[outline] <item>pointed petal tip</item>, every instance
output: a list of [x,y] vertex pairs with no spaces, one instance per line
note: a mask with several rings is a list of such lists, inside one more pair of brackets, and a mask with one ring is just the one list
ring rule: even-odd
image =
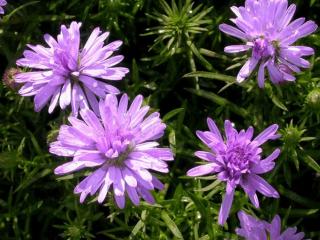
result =
[[59,175],[63,175],[64,173],[61,167],[62,166],[58,166],[58,167],[54,169],[54,174]]

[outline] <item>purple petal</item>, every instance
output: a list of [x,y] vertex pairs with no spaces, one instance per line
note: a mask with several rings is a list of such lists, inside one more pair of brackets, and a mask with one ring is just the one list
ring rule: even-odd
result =
[[253,47],[246,45],[231,45],[229,46],[228,46],[224,48],[224,52],[229,53],[236,53],[246,51],[250,49],[251,48]]
[[235,189],[228,183],[227,185],[226,192],[226,193],[223,200],[222,204],[220,208],[218,222],[220,225],[224,225],[229,215],[230,210],[232,205],[234,194]]
[[241,83],[242,82],[248,77],[249,77],[252,72],[255,68],[259,60],[253,57],[251,57],[243,66],[240,70],[237,76],[237,82]]
[[265,159],[260,161],[259,163],[255,164],[251,167],[251,171],[254,173],[259,174],[265,173],[271,171],[274,167],[275,165],[274,160],[278,157],[280,153],[280,149],[277,149]]
[[218,161],[216,157],[212,153],[204,151],[197,151],[195,152],[195,156],[196,156],[204,160],[209,162],[213,162],[217,164],[217,166],[221,165],[222,163]]
[[133,101],[128,111],[128,114],[132,116],[134,116],[140,108],[143,100],[143,97],[140,95],[138,95]]
[[218,172],[216,171],[220,169],[220,166],[215,163],[208,163],[210,164],[206,164],[195,167],[191,169],[187,172],[187,176],[192,176],[192,177],[196,176],[200,176],[205,175],[211,173],[213,173]]
[[96,131],[97,136],[98,135],[104,132],[104,130],[99,120],[96,115],[92,111],[88,109],[85,109],[80,111],[80,114],[82,118],[86,123],[89,126],[95,131]]
[[124,179],[127,185],[134,188],[137,187],[137,181],[133,174],[132,173],[128,168],[123,168],[122,173]]
[[139,188],[137,189],[139,193],[143,198],[146,201],[151,204],[154,204],[155,202],[154,198],[153,197],[149,191],[143,188]]
[[233,127],[232,124],[229,120],[225,120],[224,126],[225,132],[225,134],[227,142],[230,141],[234,140],[235,136],[236,136],[237,132]]
[[273,62],[269,61],[267,64],[268,72],[269,72],[270,80],[275,84],[276,84],[280,83],[283,79],[283,75],[280,71],[275,65]]
[[296,6],[295,4],[291,4],[287,10],[286,9],[285,15],[280,15],[280,18],[281,16],[279,23],[280,21],[279,26],[282,28],[286,27],[290,22],[291,21],[296,10]]
[[135,146],[135,150],[140,151],[151,150],[155,147],[159,146],[159,143],[158,143],[154,141],[152,142],[147,142],[139,144]]
[[71,83],[70,79],[67,79],[65,83],[62,88],[60,96],[60,100],[59,102],[61,109],[65,109],[67,105],[68,106],[70,104],[71,100]]
[[215,134],[222,143],[223,141],[223,139],[219,130],[217,126],[214,121],[210,118],[207,118],[207,123],[209,128],[211,132]]
[[56,106],[58,102],[60,94],[60,88],[57,88],[55,92],[54,92],[52,97],[51,100],[48,110],[49,115],[51,113],[52,113]]
[[103,202],[112,183],[113,183],[114,175],[114,167],[110,167],[106,173],[103,184],[98,196],[98,202],[101,203]]
[[220,31],[221,31],[229,35],[236,37],[240,39],[245,40],[247,39],[247,37],[245,33],[239,30],[238,29],[227,24],[220,24],[219,27]]
[[106,48],[110,50],[110,51],[114,51],[118,50],[118,49],[123,43],[122,41],[118,40],[116,41],[114,41],[112,42],[107,45],[106,44]]
[[157,178],[153,176],[152,183],[156,189],[161,190],[164,188],[164,184],[157,179]]
[[[160,160],[166,161],[170,161],[174,160],[174,157],[172,152],[170,148],[151,148],[153,149],[149,149],[143,150],[141,151],[151,156]],[[139,150],[136,145],[135,151],[136,150]]]
[[270,197],[279,198],[279,195],[277,191],[268,183],[262,178],[259,176],[254,174],[250,174],[248,177],[248,181],[255,187],[255,189],[264,195]]
[[135,113],[131,119],[130,123],[130,127],[132,127],[132,128],[136,126],[142,122],[143,120],[143,119],[148,112],[150,108],[149,106],[145,106],[143,107]]
[[90,161],[94,162],[98,164],[99,163],[101,164],[105,162],[104,156],[98,151],[96,150],[78,150],[75,155],[73,160],[76,161]]
[[307,56],[314,55],[314,49],[310,47],[304,46],[291,46],[287,47],[287,50],[292,52],[296,54],[299,54],[301,56]]
[[126,113],[128,105],[128,98],[127,94],[123,94],[119,102],[118,111],[119,114],[122,115]]
[[282,49],[280,52],[280,56],[287,61],[299,67],[305,68],[309,68],[310,67],[310,63],[306,60],[295,54],[291,51],[287,49]]
[[86,165],[85,167],[86,162],[82,161],[83,162],[71,161],[57,167],[54,171],[55,174],[60,175],[68,173],[79,170],[86,167]]
[[125,206],[125,195],[114,195],[115,200],[117,205],[120,209],[123,209]]
[[276,134],[276,133],[278,129],[278,125],[276,124],[274,124],[270,126],[258,135],[253,141],[255,141],[259,144],[257,145],[261,145],[267,141],[271,139],[272,141],[280,136]]
[[270,226],[270,235],[271,239],[276,239],[280,236],[281,230],[281,220],[279,216],[277,214],[273,219]]
[[299,39],[307,36],[311,34],[316,31],[318,26],[312,21],[308,21],[304,23],[304,24],[297,28],[293,30],[292,34],[287,37],[286,39],[282,39],[281,44],[282,46],[286,46],[290,45]]
[[242,178],[240,181],[240,184],[241,186],[244,190],[248,196],[253,205],[257,208],[259,208],[259,201],[257,196],[255,187],[252,185],[250,181],[249,181],[247,176],[243,177]]
[[137,205],[135,206],[139,205],[140,201],[138,194],[135,187],[132,187],[128,185],[126,186],[126,190],[130,199],[134,205]]
[[265,63],[261,63],[259,67],[258,74],[258,85],[260,88],[264,88],[265,76]]
[[35,111],[38,112],[47,104],[49,100],[55,92],[57,89],[57,87],[54,87],[47,85],[41,89],[39,93],[38,92],[34,99],[35,107]]

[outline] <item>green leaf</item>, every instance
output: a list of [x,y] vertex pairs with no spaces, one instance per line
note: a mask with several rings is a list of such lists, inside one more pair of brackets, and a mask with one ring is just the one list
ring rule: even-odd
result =
[[163,121],[165,122],[167,121],[179,113],[185,110],[184,108],[178,108],[176,109],[175,109],[169,112],[165,115],[164,114]]
[[211,64],[203,57],[194,44],[190,41],[187,42],[187,43],[190,48],[192,52],[200,61],[205,68],[210,71],[214,69],[213,68]]
[[[291,209],[290,214],[291,217],[301,217],[305,218],[304,217],[312,215],[317,213],[318,211],[319,213],[319,209]],[[281,213],[285,213],[287,209],[280,209],[279,212]]]
[[7,170],[15,168],[19,163],[19,162],[24,160],[22,158],[17,152],[13,151],[15,152],[4,152],[0,153],[0,169],[7,169]]
[[161,213],[161,217],[171,231],[174,235],[176,237],[179,239],[183,239],[183,237],[180,231],[177,226],[174,222],[170,217],[167,212],[163,211]]
[[207,186],[203,188],[196,190],[194,191],[199,191],[203,192],[205,191],[209,191],[217,187],[221,182],[220,180],[215,180],[214,182]]
[[239,107],[235,104],[224,98],[219,96],[219,95],[203,90],[187,89],[188,91],[197,95],[201,97],[203,97],[212,101],[216,103],[217,104],[230,109],[233,112],[243,117],[245,117],[249,114],[248,113],[244,108]]
[[42,150],[39,144],[38,143],[37,139],[35,137],[31,131],[28,131],[29,135],[30,135],[31,141],[35,150],[38,155],[43,155]]
[[129,238],[132,239],[132,237],[136,235],[140,230],[141,229],[143,228],[145,224],[143,224],[145,223],[141,220],[140,219],[133,229],[131,233]]
[[23,4],[16,8],[12,11],[4,16],[3,21],[4,23],[8,21],[15,13],[26,7],[30,5],[36,4],[40,1],[34,1],[30,2]]
[[290,199],[295,202],[296,202],[304,206],[312,208],[320,208],[320,203],[304,197],[292,191],[288,190],[281,185],[278,188],[278,189],[281,194],[282,195]]
[[[273,91],[272,87],[269,87],[267,84],[265,89],[269,97],[276,106],[283,110],[288,111],[287,107],[285,106]],[[281,93],[281,90],[278,89],[278,92]]]
[[272,95],[270,96],[273,103],[278,107],[283,110],[288,111],[288,110],[284,104],[276,97],[278,96]]
[[50,174],[52,174],[52,170],[50,169],[44,169],[41,171],[37,171],[40,169],[35,168],[21,183],[17,188],[15,191],[16,192],[17,192],[22,189],[24,189],[40,179]]
[[223,81],[229,83],[233,83],[235,82],[235,78],[232,76],[226,75],[219,73],[210,72],[200,71],[195,71],[197,72],[192,72],[184,75],[183,77],[200,77],[205,78],[218,80]]
[[285,180],[289,187],[290,186],[291,188],[292,178],[291,170],[287,162],[284,163],[283,171]]
[[319,165],[311,156],[307,155],[303,155],[302,158],[305,163],[310,167],[316,171],[318,173],[320,173],[320,167]]

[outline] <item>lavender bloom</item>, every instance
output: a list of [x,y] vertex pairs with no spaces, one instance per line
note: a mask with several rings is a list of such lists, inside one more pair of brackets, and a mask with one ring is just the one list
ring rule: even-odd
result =
[[51,143],[49,151],[55,155],[74,158],[73,160],[55,168],[55,174],[59,175],[66,174],[86,168],[98,168],[78,184],[74,189],[74,193],[80,194],[80,202],[83,203],[88,194],[93,195],[99,190],[98,198],[98,202],[101,203],[105,200],[108,190],[112,187],[117,205],[122,209],[125,204],[125,193],[129,197],[133,204],[138,205],[141,197],[150,203],[154,203],[154,199],[150,192],[150,190],[163,188],[163,184],[154,176],[150,172],[150,170],[166,173],[169,171],[166,161],[173,160],[173,154],[169,148],[159,148],[156,140],[160,138],[164,133],[166,126],[161,120],[157,111],[144,118],[149,110],[149,106],[141,106],[143,99],[142,95],[137,96],[128,109],[128,97],[124,94],[118,103],[116,95],[108,94],[104,100],[100,100],[98,107],[101,119],[96,116],[94,112],[88,109],[81,110],[80,114],[83,120],[78,119],[72,116],[68,119],[72,126],[64,125],[60,128],[58,139],[56,142]]
[[241,228],[236,228],[236,233],[240,236],[244,237],[247,240],[269,240],[267,239],[274,240],[301,240],[305,237],[303,232],[297,233],[296,227],[286,229],[281,235],[281,218],[277,215],[274,217],[271,223],[265,222],[267,221],[262,221],[251,216],[242,211],[238,212],[238,217],[240,221]]
[[306,46],[290,46],[299,39],[311,34],[317,29],[317,25],[312,21],[305,22],[305,18],[299,18],[291,22],[296,9],[296,5],[292,4],[288,7],[288,0],[246,0],[244,7],[230,7],[237,17],[230,20],[237,26],[235,27],[225,24],[220,24],[219,29],[223,32],[237,38],[241,39],[244,43],[240,45],[233,45],[225,47],[225,52],[232,53],[251,51],[251,56],[240,70],[237,76],[237,81],[240,83],[250,76],[250,75],[257,67],[258,75],[258,84],[260,88],[264,88],[265,74],[265,67],[268,70],[270,79],[275,85],[285,81],[294,81],[296,77],[292,76],[294,72],[300,72],[300,68],[310,68],[310,63],[301,57],[315,54],[314,50]]
[[279,198],[279,193],[261,177],[257,174],[262,174],[271,171],[275,165],[274,160],[280,155],[280,150],[276,149],[273,153],[261,161],[261,156],[262,150],[260,146],[267,141],[280,137],[276,132],[279,126],[275,124],[270,126],[252,140],[254,130],[252,126],[245,130],[237,131],[229,120],[225,120],[225,139],[223,139],[214,121],[209,117],[207,121],[210,131],[197,131],[196,133],[200,140],[208,146],[212,152],[202,151],[195,152],[196,156],[208,162],[207,164],[201,165],[191,169],[187,173],[188,176],[200,176],[208,174],[214,174],[218,173],[218,179],[227,182],[225,195],[220,209],[218,222],[222,225],[226,222],[230,211],[233,200],[235,188],[239,185],[243,188],[246,193],[255,207],[259,208],[259,203],[256,192],[257,191],[268,197]]
[[236,228],[235,232],[236,230],[237,235],[244,237],[247,240],[268,240],[267,235],[265,227],[265,225],[262,221],[255,218],[250,215],[249,215],[242,211],[238,211],[238,217],[240,221],[241,228]]
[[4,6],[8,3],[4,0],[0,0],[0,14],[4,14],[4,11],[3,6]]
[[89,108],[89,104],[94,111],[98,113],[98,101],[96,97],[104,98],[107,93],[118,94],[119,90],[104,81],[107,80],[121,80],[128,72],[128,68],[118,67],[114,67],[124,59],[122,55],[110,56],[122,45],[122,41],[115,41],[104,46],[104,42],[109,35],[109,31],[101,34],[100,28],[95,28],[84,46],[80,51],[80,31],[81,23],[72,22],[69,28],[64,25],[61,26],[61,32],[58,36],[56,41],[52,36],[45,34],[44,39],[49,46],[49,48],[39,45],[26,45],[32,50],[25,50],[23,54],[24,58],[18,59],[16,63],[18,66],[31,68],[36,71],[27,72],[16,75],[16,82],[25,84],[18,92],[23,96],[35,96],[34,100],[35,104],[35,111],[40,111],[50,100],[49,111],[50,114],[59,103],[62,110],[71,104],[73,116],[76,116],[79,109]]

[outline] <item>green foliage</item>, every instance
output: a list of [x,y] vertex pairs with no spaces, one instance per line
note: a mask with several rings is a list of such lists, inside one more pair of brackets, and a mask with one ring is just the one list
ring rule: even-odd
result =
[[[320,123],[320,37],[319,32],[300,41],[299,45],[305,44],[315,48],[316,54],[311,60],[313,67],[298,74],[295,83],[277,86],[267,83],[265,89],[258,89],[255,75],[240,85],[235,83],[235,77],[245,57],[223,54],[223,47],[235,40],[220,34],[217,25],[231,18],[230,5],[242,5],[244,1],[138,0],[69,0],[10,1],[5,8],[5,14],[0,22],[0,73],[15,66],[15,60],[20,57],[27,44],[43,44],[43,33],[49,33],[56,37],[61,24],[68,24],[73,20],[84,22],[81,31],[84,40],[97,25],[102,29],[111,31],[110,40],[119,39],[125,41],[120,53],[125,56],[124,64],[131,70],[129,76],[116,86],[131,97],[143,93],[148,104],[160,112],[168,128],[161,144],[172,147],[176,159],[170,163],[170,173],[159,176],[165,184],[165,190],[153,193],[157,203],[153,206],[143,202],[137,207],[127,203],[126,208],[120,211],[114,204],[112,196],[108,197],[104,205],[98,205],[94,198],[80,205],[78,196],[73,195],[73,188],[86,173],[77,173],[62,177],[56,177],[52,170],[67,159],[53,157],[48,152],[48,144],[55,140],[60,125],[66,122],[67,112],[57,111],[48,116],[46,108],[40,113],[34,113],[32,98],[22,98],[16,93],[18,86],[12,85],[10,74],[5,76],[0,90],[0,239],[193,239],[198,240],[221,239],[238,239],[234,231],[239,225],[236,213],[243,209],[260,218],[270,221],[277,212],[283,220],[283,227],[295,226],[309,238],[320,239],[319,223],[320,219],[320,153],[319,149]],[[217,224],[217,217],[226,185],[218,181],[215,176],[196,178],[185,177],[186,171],[200,161],[194,155],[194,151],[204,148],[194,131],[207,129],[206,120],[208,116],[214,119],[221,128],[225,119],[233,121],[238,129],[253,125],[258,133],[273,122],[280,125],[282,138],[265,145],[264,150],[269,153],[278,146],[282,152],[273,171],[266,175],[266,179],[280,192],[281,198],[277,200],[260,197],[261,209],[254,209],[241,189],[237,190],[228,223],[222,227]],[[305,16],[319,23],[320,2],[312,0],[297,0],[297,17]]]

